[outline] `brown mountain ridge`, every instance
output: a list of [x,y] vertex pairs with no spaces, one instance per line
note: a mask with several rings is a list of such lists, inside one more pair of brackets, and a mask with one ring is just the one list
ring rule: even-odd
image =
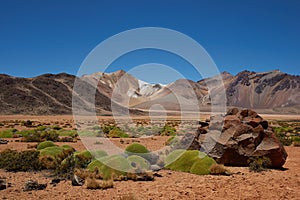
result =
[[[125,112],[129,109],[137,114],[143,114],[137,110],[148,110],[154,105],[158,104],[167,110],[181,110],[184,106],[184,110],[194,111],[196,106],[200,106],[200,108],[209,108],[211,105],[211,94],[206,87],[207,83],[214,83],[217,77],[207,78],[196,82],[189,80],[181,79],[167,85],[155,84],[149,84],[134,77],[124,71],[120,70],[112,73],[105,73],[99,72],[77,78],[76,76],[64,73],[56,74],[46,74],[32,78],[21,78],[9,76],[4,74],[0,75],[0,114],[31,114],[35,115],[72,114],[72,96],[74,106],[79,106],[89,112],[94,99],[89,95],[91,91],[95,90],[95,108],[98,115],[110,115],[112,112],[112,106],[120,112]],[[235,77],[226,71],[220,74],[223,81],[226,94],[227,106],[243,107],[260,110],[262,112],[300,114],[300,76],[291,75],[275,70],[273,71],[260,73],[247,71],[240,72]],[[84,95],[78,93],[73,87],[75,79],[80,86],[82,92],[84,90]],[[222,90],[222,86],[215,84],[214,91]]]

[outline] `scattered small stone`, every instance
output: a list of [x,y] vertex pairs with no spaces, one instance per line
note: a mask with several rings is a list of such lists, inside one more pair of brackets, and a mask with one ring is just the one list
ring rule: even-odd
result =
[[150,169],[153,171],[157,171],[161,170],[161,167],[157,165],[151,165]]
[[62,180],[58,178],[54,178],[54,180],[53,178],[50,184],[54,186],[55,186]]
[[76,175],[74,175],[71,180],[72,182],[72,186],[82,186],[84,184],[84,180]]
[[0,179],[0,190],[5,190],[7,188],[6,181],[5,179]]
[[156,172],[154,172],[153,175],[155,177],[164,177],[162,175]]
[[7,140],[0,139],[0,144],[6,144],[10,141]]
[[29,180],[25,183],[25,186],[23,190],[24,191],[40,190],[44,190],[47,186],[47,184],[39,184],[37,181]]
[[24,122],[24,126],[29,127],[33,126],[32,125],[32,121],[28,120]]

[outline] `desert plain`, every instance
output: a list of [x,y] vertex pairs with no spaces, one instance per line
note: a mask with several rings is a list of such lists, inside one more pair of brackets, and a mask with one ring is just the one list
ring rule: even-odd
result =
[[[3,199],[124,199],[189,199],[193,200],[200,199],[237,199],[300,199],[299,191],[300,189],[300,147],[289,146],[285,146],[288,156],[286,162],[281,170],[272,169],[261,172],[251,172],[248,167],[235,167],[225,166],[231,172],[231,176],[226,176],[206,175],[202,176],[183,172],[174,171],[163,169],[158,171],[154,181],[115,181],[113,188],[102,190],[94,190],[88,189],[84,186],[72,186],[70,180],[63,180],[54,185],[50,184],[53,178],[52,172],[48,170],[44,170],[36,172],[8,172],[2,169],[0,171],[0,178],[5,179],[10,186],[6,189],[0,191],[0,198]],[[0,130],[4,130],[9,127],[9,123],[15,123],[14,128],[20,130],[25,129],[24,126],[14,122],[30,120],[35,123],[46,124],[50,126],[57,125],[64,126],[70,129],[74,128],[73,116],[37,116],[15,115],[10,115],[6,116],[0,116],[0,122],[7,125],[0,128]],[[149,150],[154,151],[163,147],[170,136],[153,136],[149,138],[114,138],[110,139],[114,144],[123,149],[129,144],[134,142],[138,142],[146,146]],[[8,144],[0,144],[0,151],[7,149],[14,149],[18,151],[25,150],[34,143],[22,142],[18,141],[18,138],[8,138]],[[262,115],[263,118],[268,120],[271,125],[279,121],[294,121],[299,122],[300,115]],[[24,183],[29,180],[34,180],[48,185],[44,190],[31,191],[23,192]],[[68,144],[78,150],[83,150],[86,148],[80,139],[75,142],[57,142],[58,145]],[[99,120],[106,121],[112,120],[112,117],[99,117]],[[167,120],[178,120],[176,116],[175,115]],[[203,115],[202,120],[208,116]],[[134,118],[139,121],[139,116]]]

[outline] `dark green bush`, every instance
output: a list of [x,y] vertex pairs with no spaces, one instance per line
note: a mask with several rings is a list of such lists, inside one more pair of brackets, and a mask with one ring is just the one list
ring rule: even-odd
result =
[[114,127],[113,129],[109,131],[108,136],[108,137],[113,138],[127,138],[130,136],[127,134],[119,128],[118,127]]
[[86,168],[91,161],[93,160],[93,156],[92,155],[89,151],[85,150],[77,152],[74,153],[75,160],[75,164],[77,168]]
[[47,169],[55,169],[60,163],[63,159],[64,155],[63,148],[56,146],[49,146],[51,147],[47,147],[41,150],[40,151],[39,159],[43,167]]
[[159,135],[164,136],[175,136],[176,134],[176,129],[173,127],[166,125],[159,131]]
[[59,141],[59,135],[56,131],[52,130],[50,131],[45,131],[41,133],[41,137],[43,140],[47,140],[57,142]]
[[25,136],[24,137],[23,141],[26,142],[40,142],[42,141],[41,134],[38,132],[35,132],[31,133]]
[[118,128],[116,126],[112,126],[108,125],[110,126],[107,125],[102,127],[102,131],[106,134],[107,134],[112,130],[115,128]]
[[2,168],[8,171],[12,171],[16,172],[19,171],[23,171],[40,170],[41,168],[41,164],[39,160],[39,152],[35,150],[30,150],[19,152],[18,152],[14,150],[5,150],[0,153],[0,168]]
[[259,172],[264,171],[271,167],[271,163],[272,165],[270,158],[264,156],[262,157],[253,157],[248,160],[249,166],[250,171]]
[[73,155],[74,154],[71,154],[68,156],[58,165],[57,166],[55,170],[56,174],[60,176],[61,177],[68,178],[66,179],[71,179],[74,173],[75,167],[75,159]]
[[285,133],[281,132],[276,132],[276,136],[279,140],[282,145],[286,146],[290,146],[292,144],[292,140],[290,136],[289,138]]

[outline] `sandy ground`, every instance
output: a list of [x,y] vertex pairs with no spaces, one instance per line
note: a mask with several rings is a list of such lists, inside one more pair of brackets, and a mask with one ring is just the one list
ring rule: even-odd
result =
[[[287,169],[283,171],[276,170],[272,170],[260,173],[249,172],[248,168],[232,167],[227,168],[234,174],[230,176],[200,176],[187,173],[166,170],[162,170],[158,173],[163,177],[156,177],[153,182],[137,182],[131,181],[115,182],[114,188],[105,190],[90,190],[83,186],[72,186],[70,181],[62,181],[57,186],[50,185],[51,179],[49,171],[35,172],[21,172],[13,173],[0,170],[0,178],[5,178],[8,183],[12,186],[4,190],[0,191],[0,199],[86,199],[183,199],[187,199],[191,200],[196,199],[237,199],[276,199],[300,199],[300,147],[285,147],[289,155],[287,161],[284,166]],[[151,151],[159,149],[163,146],[168,137],[151,137],[146,139],[112,139],[111,141],[117,146],[123,149],[130,143],[137,142],[146,145]],[[0,121],[15,120],[30,120],[53,124],[58,123],[68,123],[72,122],[72,116],[17,116],[0,116]],[[40,183],[47,183],[47,189],[40,191],[23,192],[25,181],[30,180],[36,180]],[[8,139],[10,142],[6,145],[0,145],[0,151],[7,148],[19,150],[26,150],[29,143],[17,142],[18,139]],[[269,120],[287,120],[291,119],[296,120],[300,119],[300,116],[272,115],[263,115],[263,117]],[[80,140],[75,143],[59,143],[59,145],[68,144],[79,150],[86,149]],[[105,120],[111,119],[111,117],[100,117],[100,119]]]
[[[225,199],[300,199],[299,191],[300,189],[300,148],[294,147],[286,147],[289,156],[285,165],[286,171],[272,170],[260,173],[249,172],[248,168],[229,167],[229,170],[235,174],[228,176],[200,176],[187,173],[162,170],[158,173],[163,177],[156,177],[153,182],[137,182],[131,181],[115,182],[114,188],[105,190],[90,190],[83,186],[72,186],[70,181],[62,181],[57,186],[49,185],[52,179],[48,176],[50,173],[46,171],[40,172],[21,172],[13,173],[0,170],[0,177],[6,179],[12,186],[5,190],[0,191],[0,198],[5,199],[104,199],[132,199]],[[29,179],[36,180],[40,183],[48,183],[46,190],[39,191],[23,192],[24,183]],[[20,150],[27,148],[27,144],[23,143],[11,142],[11,145]],[[152,140],[142,141],[145,145],[154,147],[157,140]],[[78,149],[84,148],[80,141],[71,145]],[[166,138],[160,138],[159,142]],[[1,144],[1,149],[5,147]]]

